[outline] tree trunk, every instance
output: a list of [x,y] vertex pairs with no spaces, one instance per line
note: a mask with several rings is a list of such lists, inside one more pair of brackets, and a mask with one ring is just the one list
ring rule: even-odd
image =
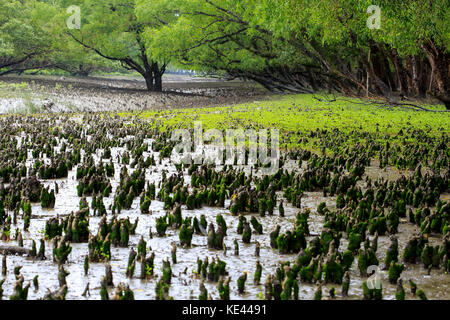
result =
[[384,50],[378,45],[371,45],[371,54],[370,58],[372,63],[373,71],[382,82],[387,86],[389,86],[390,90],[393,91],[393,82],[391,81],[392,77],[391,74]]
[[396,86],[398,90],[401,94],[405,95],[409,94],[408,93],[407,72],[403,65],[403,60],[400,58],[396,49],[392,49],[389,54],[389,58],[394,66],[396,78],[397,85]]
[[419,78],[418,61],[418,57],[414,56],[412,58],[412,83],[415,96],[418,96],[419,94]]
[[155,82],[154,85],[154,91],[158,92],[162,92],[162,74],[161,74],[158,72],[154,77]]
[[405,61],[407,73],[406,72],[407,78],[407,89],[408,95],[415,95],[413,81],[413,60],[411,56],[407,56]]
[[154,78],[152,72],[146,72],[143,76],[145,80],[147,89],[149,91],[154,91]]
[[29,255],[31,254],[31,250],[26,248],[16,246],[0,245],[0,253],[1,253],[5,255]]
[[433,54],[431,50],[427,51],[427,56],[431,66],[433,75],[436,82],[437,91],[441,93],[447,92],[448,88],[447,70],[448,66],[448,55],[446,58],[443,52],[437,52],[437,54]]
[[419,76],[418,80],[419,88],[419,94],[421,97],[425,97],[426,95],[427,90],[429,81],[428,81],[430,73],[429,70],[427,61],[424,59],[420,59],[419,62]]
[[[308,73],[309,81],[310,82],[312,87],[314,91],[317,91],[318,87],[317,88],[316,82],[314,78],[314,76],[311,69],[308,69]],[[330,86],[328,86],[329,88],[329,92],[330,90]]]
[[153,62],[151,68],[154,80],[154,91],[158,92],[162,92],[162,77],[165,72],[165,67],[166,69],[165,63],[160,69],[158,62]]
[[437,47],[433,41],[430,40],[420,46],[425,52],[427,56],[429,63],[431,67],[431,71],[435,85],[432,84],[432,89],[430,90],[430,94],[441,101],[445,104],[447,110],[450,110],[449,75],[449,69],[448,62],[450,58],[448,53],[444,53],[443,49]]
[[148,91],[157,92],[162,92],[162,76],[164,73],[164,71],[159,69],[157,63],[154,63],[150,70],[146,71],[142,76],[143,76],[146,82],[147,89]]

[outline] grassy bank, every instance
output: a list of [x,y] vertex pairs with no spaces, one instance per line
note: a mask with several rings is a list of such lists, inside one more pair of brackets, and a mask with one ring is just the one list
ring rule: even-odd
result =
[[[340,133],[346,134],[347,144],[351,146],[358,142],[363,143],[365,135],[369,134],[375,141],[384,142],[389,140],[396,144],[407,144],[414,141],[414,134],[406,137],[398,133],[403,131],[412,132],[418,130],[430,137],[437,139],[443,134],[447,135],[450,130],[450,114],[410,110],[398,107],[394,108],[381,107],[373,104],[363,102],[358,99],[339,97],[333,102],[318,101],[314,95],[280,95],[266,101],[259,101],[231,106],[222,106],[203,108],[191,108],[172,110],[147,111],[139,113],[122,113],[121,116],[134,115],[149,120],[152,125],[164,131],[175,126],[193,128],[193,121],[201,121],[204,129],[215,128],[221,129],[236,128],[276,128],[287,138],[282,141],[282,146],[289,148],[301,146],[308,149],[315,150],[322,144],[315,139],[299,142],[297,137],[318,130],[329,130],[338,129]],[[422,105],[428,109],[443,110],[442,106]]]
[[[370,133],[381,132],[388,134],[396,134],[402,128],[410,127],[430,130],[430,134],[439,135],[443,131],[448,133],[450,130],[449,126],[450,114],[420,111],[398,108],[387,108],[366,104],[357,99],[339,97],[336,102],[324,102],[316,100],[313,95],[293,95],[275,96],[273,100],[259,101],[231,106],[223,106],[203,108],[190,108],[174,110],[156,111],[146,111],[138,115],[143,118],[165,121],[163,127],[172,126],[177,123],[192,127],[193,121],[202,121],[204,128],[217,128],[221,129],[252,125],[258,128],[276,128],[283,131],[294,131],[307,132],[319,129],[328,129],[337,128],[344,131],[355,130],[363,130]],[[432,109],[441,110],[442,106],[426,106]],[[123,113],[120,115],[131,115]]]

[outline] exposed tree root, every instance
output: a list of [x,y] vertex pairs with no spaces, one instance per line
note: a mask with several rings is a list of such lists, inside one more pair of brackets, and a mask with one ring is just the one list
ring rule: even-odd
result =
[[15,246],[10,246],[0,245],[0,253],[4,254],[5,255],[9,254],[10,255],[30,255],[31,251],[31,250],[26,248]]

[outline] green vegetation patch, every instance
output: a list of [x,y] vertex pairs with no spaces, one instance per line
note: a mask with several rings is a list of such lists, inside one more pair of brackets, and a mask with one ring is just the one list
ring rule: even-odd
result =
[[[151,127],[156,127],[161,131],[165,131],[175,127],[193,128],[194,121],[201,121],[204,129],[216,128],[220,129],[247,128],[251,127],[255,129],[271,128],[278,129],[282,135],[289,133],[306,134],[312,131],[338,129],[342,132],[347,133],[355,141],[347,141],[350,145],[363,142],[361,135],[351,135],[352,132],[367,132],[380,141],[393,138],[394,144],[400,130],[423,130],[427,135],[437,138],[443,134],[448,134],[450,115],[446,113],[419,111],[397,107],[393,108],[378,106],[369,102],[365,103],[358,99],[339,97],[333,102],[318,101],[313,95],[304,94],[302,95],[280,95],[271,100],[240,104],[232,106],[224,106],[201,108],[191,108],[171,110],[151,110],[139,113],[120,113],[121,116],[136,115],[141,118],[149,119]],[[280,143],[288,148],[301,146],[310,149],[314,149],[314,139],[310,140],[307,145],[302,145],[294,136]],[[427,106],[426,108],[433,110],[442,110],[441,106]],[[402,144],[407,144],[413,142],[406,139],[401,139]]]

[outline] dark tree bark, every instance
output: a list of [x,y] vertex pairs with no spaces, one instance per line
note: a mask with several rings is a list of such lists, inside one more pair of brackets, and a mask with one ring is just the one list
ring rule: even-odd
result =
[[145,80],[147,89],[149,91],[154,91],[154,82],[153,73],[151,72],[145,72],[143,76]]
[[421,58],[418,62],[418,72],[419,96],[421,97],[425,97],[428,89],[429,79],[431,75],[431,73],[429,69],[429,65],[427,61],[425,59]]
[[385,51],[379,44],[371,43],[371,59],[373,70],[377,77],[389,87],[391,91],[395,91],[396,87],[389,65]]
[[69,33],[70,36],[77,42],[86,48],[93,51],[102,57],[114,61],[119,61],[122,65],[124,67],[129,70],[134,70],[141,74],[144,79],[146,83],[146,87],[148,91],[162,91],[162,76],[165,72],[166,65],[164,63],[163,67],[159,68],[157,62],[149,61],[146,53],[146,49],[144,43],[140,39],[138,35],[136,37],[137,42],[140,48],[140,54],[136,60],[129,56],[125,57],[113,57],[103,53],[99,50],[93,47],[88,45],[82,41],[76,38],[73,34]]
[[421,45],[421,47],[427,55],[427,58],[431,67],[431,73],[435,86],[428,92],[433,96],[445,104],[447,110],[450,110],[449,73],[450,69],[449,68],[450,55],[447,53],[445,53],[443,49],[438,47],[433,41],[429,40]]
[[156,62],[152,64],[152,68],[154,79],[154,85],[155,91],[161,92],[162,90],[162,77],[165,72],[166,68],[166,65],[164,64],[160,67],[159,68],[159,64]]

